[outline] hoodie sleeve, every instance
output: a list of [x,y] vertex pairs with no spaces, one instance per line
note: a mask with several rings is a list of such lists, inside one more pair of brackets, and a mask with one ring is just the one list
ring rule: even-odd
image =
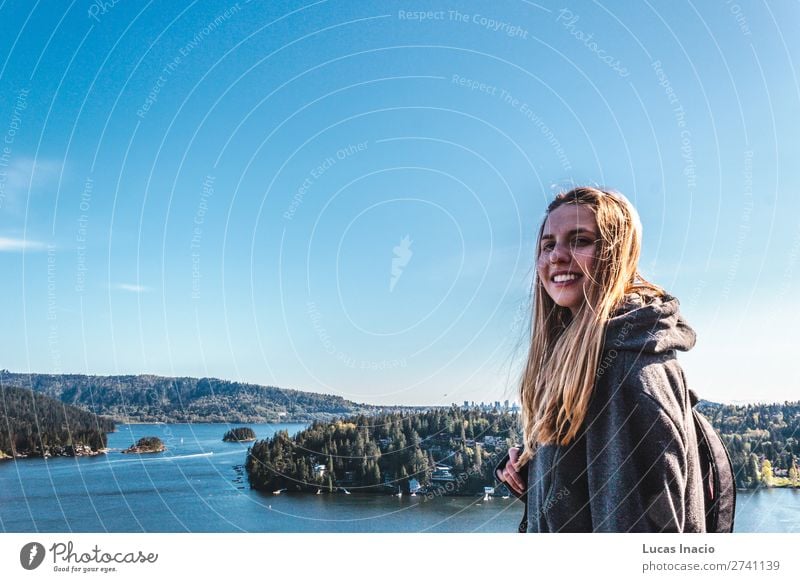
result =
[[624,378],[607,378],[607,382],[599,382],[593,399],[586,431],[587,475],[593,531],[600,532],[683,532],[685,518],[684,500],[687,480],[687,456],[685,435],[663,403],[653,395],[653,385],[662,387],[668,379],[660,367],[656,366],[627,368],[628,376]]

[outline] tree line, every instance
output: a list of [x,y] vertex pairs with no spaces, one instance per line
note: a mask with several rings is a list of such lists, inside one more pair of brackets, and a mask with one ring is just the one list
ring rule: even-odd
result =
[[[485,411],[452,406],[415,413],[402,412],[374,415],[359,415],[331,422],[316,422],[292,438],[286,431],[277,432],[272,438],[256,442],[249,450],[246,467],[251,487],[267,491],[332,491],[340,487],[363,491],[408,491],[413,478],[424,490],[448,485],[448,493],[476,493],[495,483],[492,469],[508,448],[520,442],[517,415],[503,410]],[[800,403],[741,405],[723,405],[702,401],[700,409],[721,435],[731,457],[738,487],[749,488],[780,486],[800,486],[798,459],[800,455]]]
[[164,377],[151,375],[95,376],[76,374],[18,374],[0,369],[0,381],[1,385],[30,389],[69,404],[95,413],[112,417],[119,422],[225,423],[305,422],[328,420],[347,415],[379,412],[385,407],[354,403],[337,396],[208,378]]
[[701,410],[720,434],[732,459],[738,487],[751,489],[763,486],[800,486],[800,471],[797,466],[800,450],[800,402],[785,402],[781,404],[726,405],[707,403],[701,403]]
[[45,454],[65,454],[65,447],[71,447],[73,452],[76,446],[85,445],[95,452],[106,447],[107,441],[106,432],[112,432],[115,428],[114,422],[110,419],[70,406],[41,394],[19,388],[7,387],[0,384],[2,399],[0,403],[0,456],[41,456]]

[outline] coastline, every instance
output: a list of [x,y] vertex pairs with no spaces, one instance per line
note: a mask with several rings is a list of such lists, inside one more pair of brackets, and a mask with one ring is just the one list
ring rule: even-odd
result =
[[0,450],[0,461],[7,460],[52,458],[57,457],[67,457],[71,458],[90,457],[107,454],[110,450],[106,448],[95,450],[90,449],[87,445],[79,445],[74,448],[70,446],[66,447],[57,447],[49,448],[43,452],[37,451],[25,451],[10,455]]

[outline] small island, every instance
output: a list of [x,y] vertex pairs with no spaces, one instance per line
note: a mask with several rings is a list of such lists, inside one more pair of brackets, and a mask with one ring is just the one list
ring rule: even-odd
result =
[[166,451],[166,448],[162,441],[157,437],[143,437],[138,440],[137,443],[122,451],[123,454],[139,454],[160,453]]
[[226,432],[223,438],[223,442],[254,442],[256,439],[256,435],[252,428],[246,427],[237,427]]

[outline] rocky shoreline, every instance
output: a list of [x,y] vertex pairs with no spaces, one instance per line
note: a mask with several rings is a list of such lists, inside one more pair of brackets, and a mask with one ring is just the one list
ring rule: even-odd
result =
[[21,451],[10,455],[3,451],[0,451],[0,460],[6,460],[32,458],[73,457],[82,457],[95,456],[108,453],[108,448],[93,450],[87,445],[80,444],[74,445],[46,447],[43,451]]

